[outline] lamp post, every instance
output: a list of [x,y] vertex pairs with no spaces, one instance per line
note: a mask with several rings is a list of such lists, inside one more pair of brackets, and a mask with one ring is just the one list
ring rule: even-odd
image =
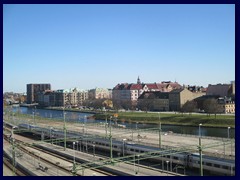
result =
[[111,130],[112,126],[111,123],[112,115],[110,118],[110,132],[109,136],[110,142],[110,157],[112,163],[113,154],[112,149],[112,137]]
[[73,158],[74,161],[74,165],[75,163],[75,143],[77,142],[73,142],[73,146],[74,156],[74,160]]
[[77,150],[78,152],[78,147],[79,141],[76,141],[77,145]]
[[76,174],[76,169],[75,156],[75,143],[77,142],[73,142],[73,146],[74,156],[73,167],[72,172],[75,177]]
[[168,175],[168,165],[169,161],[166,161],[167,167],[167,177]]
[[33,120],[34,124],[36,124],[35,121],[35,112],[33,112]]
[[201,128],[202,124],[199,124],[199,139],[201,136]]
[[83,124],[83,133],[85,136],[85,124]]
[[63,108],[64,123],[64,128],[63,126],[64,132],[64,151],[66,151],[66,127],[65,114],[66,114]]
[[138,126],[138,122],[136,122],[136,130],[138,133],[137,137],[138,139],[138,143],[139,141],[139,135]]
[[228,140],[230,137],[230,128],[232,127],[228,127]]
[[13,126],[11,131],[12,141],[12,162],[13,166],[12,171],[13,176],[17,175],[16,174],[16,172],[15,165],[16,165],[15,160],[15,146],[14,142],[15,142],[14,134],[14,130],[16,127],[17,126]]
[[53,127],[50,127],[50,136],[51,144],[53,144],[52,137],[52,131]]
[[105,118],[105,136],[107,139],[107,115]]
[[158,112],[159,118],[159,148],[161,148],[161,125],[160,116],[160,112]]
[[80,144],[79,143],[80,148],[80,153],[81,151],[81,140],[82,142],[81,138],[79,142]]
[[137,155],[138,159],[138,171],[137,171],[139,174],[139,159],[140,155]]
[[123,154],[123,158],[124,156],[125,145],[125,141],[128,139],[122,139],[123,143],[123,148],[122,146]]
[[201,139],[199,136],[199,147],[198,145],[199,153],[199,162],[200,168],[199,166],[200,172],[200,176],[203,176],[203,170],[202,157],[202,150]]
[[93,159],[95,162],[95,145],[93,143],[92,147],[93,145]]

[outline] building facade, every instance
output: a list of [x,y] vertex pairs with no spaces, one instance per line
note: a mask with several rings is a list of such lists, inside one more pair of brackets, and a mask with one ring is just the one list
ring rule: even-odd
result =
[[[138,105],[140,109],[141,105],[150,105],[150,106],[149,110],[156,111],[169,111],[169,92],[151,91],[153,92],[143,92],[141,96],[138,99]],[[152,104],[149,104],[150,103]]]
[[111,91],[110,93],[109,89],[105,88],[97,88],[89,90],[89,99],[110,99],[111,95],[110,96]]
[[202,96],[206,94],[205,93],[199,92],[194,93],[190,91],[186,88],[182,88],[184,89],[176,89],[169,92],[169,110],[172,111],[179,111],[186,102]]
[[40,101],[38,99],[39,93],[46,91],[44,90],[51,90],[51,85],[49,84],[27,84],[27,102],[28,104],[37,103]]
[[134,83],[129,84],[127,83],[117,84],[113,89],[113,101],[131,101],[132,103],[136,103],[138,99],[144,91],[145,92],[169,92],[175,89],[181,89],[182,87],[181,85],[176,82],[167,81],[163,81],[160,83],[141,83],[141,82],[138,76],[137,82],[136,84]]
[[74,107],[81,106],[84,100],[88,99],[88,91],[83,90],[76,88],[72,88],[68,89],[61,89],[53,91],[46,91],[39,94],[39,100],[40,98],[39,105],[44,106],[51,106],[70,107]]
[[230,96],[235,95],[235,81],[233,81],[232,84],[219,84],[213,85],[209,84],[207,90],[206,95],[217,95],[221,97],[225,97],[226,95],[226,97]]

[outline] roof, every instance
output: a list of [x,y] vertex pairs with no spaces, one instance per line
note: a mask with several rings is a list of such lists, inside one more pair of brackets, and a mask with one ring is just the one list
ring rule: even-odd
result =
[[168,99],[169,97],[169,93],[167,92],[153,91],[149,92],[143,92],[139,98],[140,99]]
[[[171,91],[169,92],[172,93],[179,93],[184,90],[183,88],[181,89],[174,89]],[[189,91],[189,90],[188,89],[188,91]]]

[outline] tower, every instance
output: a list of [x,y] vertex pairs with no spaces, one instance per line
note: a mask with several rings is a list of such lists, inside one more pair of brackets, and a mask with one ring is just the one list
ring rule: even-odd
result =
[[137,84],[141,84],[141,82],[139,77],[138,75]]

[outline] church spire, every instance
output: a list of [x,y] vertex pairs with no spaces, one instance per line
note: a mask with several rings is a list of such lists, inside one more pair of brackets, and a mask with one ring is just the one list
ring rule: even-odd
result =
[[139,77],[138,75],[137,84],[141,84],[141,82]]

